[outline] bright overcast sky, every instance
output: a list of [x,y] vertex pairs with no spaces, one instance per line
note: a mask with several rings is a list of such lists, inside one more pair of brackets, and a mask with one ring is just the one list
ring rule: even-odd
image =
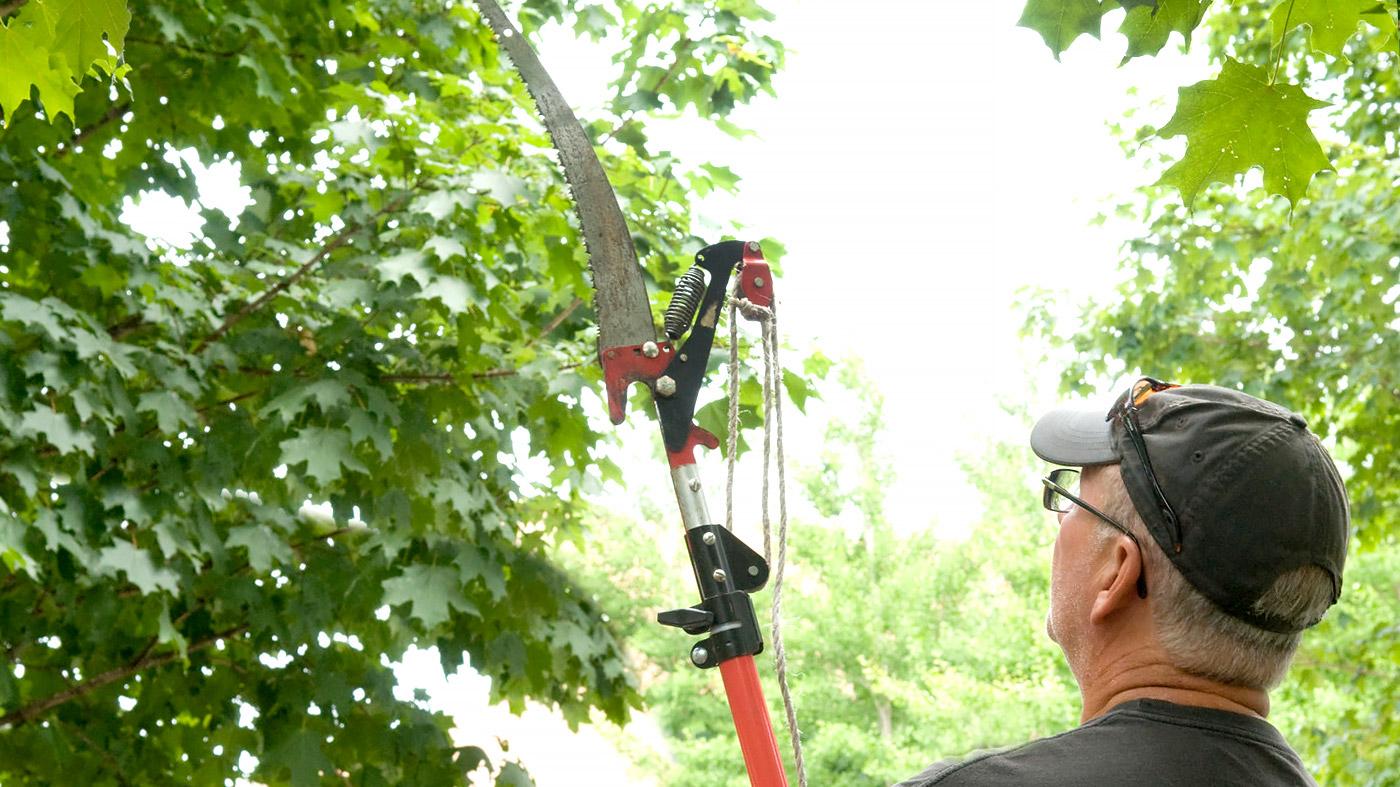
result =
[[[1152,176],[1126,158],[1106,126],[1124,112],[1208,75],[1200,60],[1168,55],[1117,68],[1125,43],[1113,30],[1121,11],[1109,15],[1104,42],[1081,38],[1058,65],[1035,33],[1015,27],[1022,1],[867,0],[857,3],[773,0],[765,4],[779,15],[772,31],[789,47],[787,66],[776,80],[777,95],[742,109],[733,118],[759,135],[739,143],[698,123],[651,124],[653,143],[689,161],[727,164],[743,177],[738,197],[704,201],[702,213],[713,222],[740,221],[757,237],[779,238],[789,251],[779,283],[783,335],[795,350],[819,349],[831,357],[858,356],[886,398],[889,430],[881,444],[897,472],[887,512],[902,531],[930,528],[956,538],[977,515],[977,502],[959,477],[957,456],[978,454],[995,439],[1019,439],[1020,426],[1003,415],[1002,403],[1024,401],[1033,413],[1050,405],[1058,373],[1017,337],[1024,316],[1013,307],[1018,289],[1029,285],[1061,289],[1069,309],[1091,294],[1107,294],[1116,276],[1117,246],[1131,227],[1090,227],[1101,208]],[[465,743],[484,745],[494,734],[505,737],[542,787],[640,783],[595,730],[573,736],[546,711],[534,709],[522,720],[485,705],[485,679],[465,675],[445,684],[429,654],[410,655],[400,680],[430,690],[434,706],[455,715]],[[540,57],[585,118],[604,98],[611,71],[607,49],[557,31],[543,38]],[[665,466],[650,461],[656,434],[640,430],[621,454],[631,480],[655,476],[627,491],[670,496]],[[820,416],[788,422],[789,456],[812,456],[824,430]],[[703,458],[714,513],[722,497],[718,457]],[[1174,101],[1141,118],[1160,126]],[[691,591],[686,577],[677,577],[678,601]]]

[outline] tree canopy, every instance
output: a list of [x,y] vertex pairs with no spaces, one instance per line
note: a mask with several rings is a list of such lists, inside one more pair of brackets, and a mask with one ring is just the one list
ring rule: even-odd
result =
[[[448,671],[465,662],[491,678],[494,699],[551,704],[575,724],[596,712],[619,721],[640,701],[611,626],[542,548],[577,535],[581,497],[617,469],[601,459],[580,399],[598,380],[586,267],[567,192],[529,98],[469,2],[154,2],[127,11],[115,0],[32,0],[4,4],[0,161],[0,481],[0,750],[0,780],[11,783],[149,784],[222,781],[245,773],[261,783],[456,784],[465,772],[489,772],[504,785],[529,782],[516,763],[485,763],[481,750],[449,740],[449,720],[394,697],[390,663],[411,645],[436,646]],[[650,149],[645,128],[658,113],[689,110],[720,124],[731,108],[768,89],[784,50],[760,30],[768,12],[751,0],[644,5],[627,0],[578,6],[531,0],[517,11],[526,34],[559,23],[616,48],[609,108],[589,122],[652,281],[667,281],[703,241],[691,235],[691,195],[735,186],[733,173]],[[126,210],[161,192],[196,211],[201,225],[188,245],[153,242],[130,227]],[[242,199],[229,208],[198,190],[197,174],[215,165],[237,172]]]
[[[1343,173],[1346,162],[1329,155],[1315,133],[1310,114],[1332,105],[1335,130],[1353,137],[1356,125],[1395,129],[1397,117],[1396,65],[1400,57],[1400,0],[1244,0],[1218,3],[1208,0],[1027,0],[1020,24],[1038,32],[1057,59],[1081,36],[1099,37],[1107,13],[1122,8],[1117,31],[1128,40],[1123,62],[1160,53],[1176,33],[1184,50],[1191,46],[1194,33],[1204,25],[1211,37],[1209,58],[1221,68],[1217,77],[1181,88],[1175,113],[1161,129],[1144,129],[1142,137],[1185,137],[1185,154],[1172,156],[1157,185],[1173,187],[1187,210],[1196,207],[1198,195],[1213,184],[1233,185],[1257,166],[1267,195],[1282,195],[1291,207],[1305,196],[1316,174],[1327,169]],[[1357,138],[1363,144],[1395,146],[1394,134]]]

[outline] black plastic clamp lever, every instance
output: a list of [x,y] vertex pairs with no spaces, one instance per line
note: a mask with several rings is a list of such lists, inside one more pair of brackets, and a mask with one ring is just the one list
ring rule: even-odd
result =
[[692,635],[709,634],[707,638],[692,647],[690,655],[692,663],[701,668],[709,668],[736,657],[762,653],[763,639],[750,595],[766,585],[769,573],[768,562],[721,525],[707,525],[687,530],[686,539],[702,600],[700,605],[658,613],[657,620],[661,624],[680,628]]

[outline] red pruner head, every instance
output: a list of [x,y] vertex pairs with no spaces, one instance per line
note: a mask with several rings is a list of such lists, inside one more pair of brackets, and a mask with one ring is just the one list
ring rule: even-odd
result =
[[647,342],[643,344],[605,348],[600,353],[605,382],[610,420],[615,424],[621,424],[625,419],[625,409],[627,390],[633,383],[642,382],[651,387],[664,372],[674,355],[670,342]]
[[756,240],[745,243],[739,276],[740,289],[743,297],[759,307],[771,307],[773,300],[773,282],[769,265],[764,259],[760,245]]

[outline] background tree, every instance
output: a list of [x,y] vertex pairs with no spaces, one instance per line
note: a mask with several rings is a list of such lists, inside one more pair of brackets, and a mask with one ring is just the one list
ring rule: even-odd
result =
[[[1380,4],[1236,2],[1205,16],[1203,37],[1213,62],[1261,62],[1273,56],[1280,78],[1311,79],[1314,91],[1332,101],[1324,141],[1335,171],[1317,177],[1304,200],[1293,206],[1241,185],[1203,189],[1189,214],[1166,182],[1144,188],[1117,208],[1119,217],[1142,229],[1122,247],[1123,280],[1113,298],[1086,304],[1070,330],[1052,315],[1054,295],[1036,301],[1028,319],[1030,332],[1073,353],[1062,378],[1065,390],[1100,391],[1107,381],[1138,370],[1168,379],[1208,382],[1241,388],[1304,414],[1341,463],[1351,501],[1354,536],[1341,603],[1305,641],[1298,665],[1279,697],[1276,719],[1324,784],[1387,784],[1400,779],[1394,747],[1400,632],[1392,623],[1400,594],[1392,566],[1400,529],[1400,376],[1400,199],[1394,186],[1400,176],[1400,56],[1392,28],[1377,16]],[[1292,25],[1310,19],[1310,51],[1299,47],[1300,33],[1281,44],[1278,32],[1292,8]],[[1128,145],[1151,139],[1155,130],[1144,127]],[[1331,23],[1315,15],[1323,7],[1336,12]],[[1358,28],[1355,9],[1365,12]]]
[[[88,17],[72,39],[57,14],[121,6],[36,0],[4,4],[0,155],[0,539],[0,779],[7,783],[215,783],[247,771],[260,783],[451,784],[483,766],[481,750],[448,739],[448,720],[393,697],[390,663],[411,645],[436,646],[448,671],[466,662],[492,679],[492,696],[519,708],[527,697],[556,707],[575,724],[596,710],[619,722],[639,698],[600,609],[549,561],[543,545],[577,532],[581,496],[611,474],[579,403],[581,388],[598,384],[584,255],[566,191],[528,97],[469,2],[153,2],[100,24]],[[554,20],[619,45],[610,109],[590,123],[654,285],[702,242],[691,235],[689,195],[734,185],[727,169],[686,165],[648,146],[645,127],[656,111],[691,109],[714,121],[767,87],[783,49],[760,31],[767,12],[750,0],[643,5],[625,0],[579,6],[532,0],[518,10],[527,34]],[[203,226],[186,247],[150,242],[123,221],[124,206],[163,191],[197,210]],[[215,165],[238,172],[244,198],[221,210],[194,175]],[[500,784],[529,781],[517,764],[488,763]],[[543,477],[521,473],[527,457],[543,463]]]
[[[1083,34],[1099,38],[1106,14],[1122,7],[1118,30],[1128,41],[1123,61],[1158,54],[1176,33],[1183,49],[1189,48],[1194,32],[1203,25],[1208,31],[1211,60],[1221,68],[1218,76],[1181,89],[1175,114],[1161,129],[1146,129],[1143,136],[1186,137],[1184,154],[1169,153],[1158,185],[1174,187],[1187,210],[1196,207],[1198,195],[1215,183],[1234,185],[1239,177],[1259,167],[1265,195],[1281,194],[1292,207],[1298,204],[1316,173],[1330,169],[1345,175],[1350,162],[1325,152],[1312,128],[1320,122],[1364,146],[1396,149],[1396,138],[1383,130],[1396,128],[1400,98],[1395,75],[1400,58],[1400,0],[1106,0],[1027,0],[1021,24],[1039,32],[1056,58]],[[1355,135],[1356,126],[1379,127],[1380,133]],[[1320,121],[1309,116],[1328,105],[1334,110]]]

